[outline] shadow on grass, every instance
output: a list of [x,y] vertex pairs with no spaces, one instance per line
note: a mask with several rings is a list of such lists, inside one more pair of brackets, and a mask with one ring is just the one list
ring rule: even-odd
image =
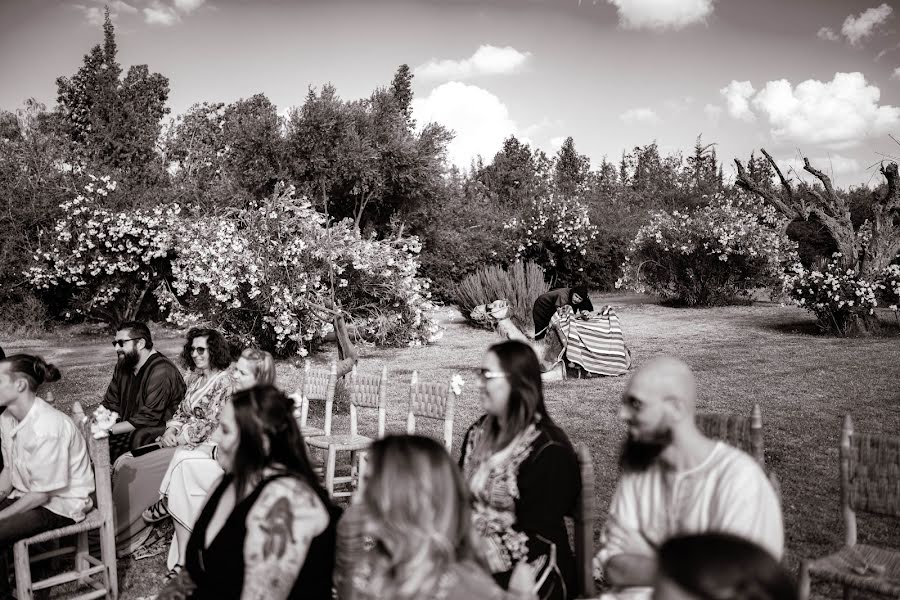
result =
[[[773,321],[757,322],[760,329],[786,334],[810,336],[826,339],[830,338],[841,339],[820,327],[816,321],[807,319],[803,320],[781,321]],[[875,339],[888,338],[900,336],[900,327],[894,319],[888,319],[881,316],[879,330],[870,333],[848,336],[849,339]]]

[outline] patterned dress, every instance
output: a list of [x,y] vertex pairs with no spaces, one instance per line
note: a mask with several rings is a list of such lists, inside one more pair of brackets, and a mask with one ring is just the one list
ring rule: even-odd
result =
[[502,586],[507,587],[511,571],[519,561],[526,560],[536,568],[541,599],[563,600],[574,597],[576,583],[574,557],[570,547],[564,517],[572,513],[581,488],[580,473],[575,452],[565,433],[547,418],[531,424],[502,449],[480,460],[476,450],[483,435],[485,417],[481,417],[467,432],[464,440],[460,464],[472,495],[473,509],[473,527],[479,547],[495,578]]
[[179,430],[178,435],[179,445],[194,446],[204,442],[218,426],[220,413],[224,404],[231,396],[233,389],[233,381],[231,369],[227,369],[205,376],[196,373],[189,381],[185,395],[172,417],[166,424],[166,429],[174,427]]

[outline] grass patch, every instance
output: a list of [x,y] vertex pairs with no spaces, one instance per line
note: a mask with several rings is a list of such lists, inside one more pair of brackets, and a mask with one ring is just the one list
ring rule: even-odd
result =
[[[641,303],[634,297],[616,296],[593,298],[595,305],[612,304],[620,318],[637,366],[656,355],[667,354],[685,359],[698,376],[700,410],[747,412],[758,401],[763,413],[768,464],[776,471],[782,483],[788,566],[795,570],[800,558],[820,556],[842,545],[843,527],[840,515],[837,447],[843,415],[852,413],[858,431],[896,435],[900,428],[900,338],[894,335],[860,339],[839,339],[811,334],[812,317],[798,308],[764,305],[688,310]],[[448,308],[437,315],[447,329],[444,338],[431,348],[361,349],[360,369],[371,373],[386,364],[394,375],[389,387],[388,432],[402,432],[405,428],[407,383],[414,368],[422,381],[444,381],[457,371],[466,381],[456,412],[454,452],[457,456],[463,433],[480,414],[476,375],[484,350],[498,339],[493,333],[468,327],[459,313]],[[591,449],[597,477],[597,536],[616,482],[616,458],[625,433],[617,418],[618,403],[628,377],[565,381],[546,386],[548,410],[574,442],[585,441]],[[0,343],[9,350],[25,350],[43,355],[61,368],[64,378],[52,387],[57,403],[65,408],[76,398],[87,405],[97,404],[109,380],[115,355],[106,337],[78,337]],[[165,570],[162,557],[142,561],[120,560],[123,598],[153,595]],[[878,519],[860,519],[860,540],[900,547],[900,528]],[[278,366],[278,381],[288,391],[299,383],[300,370],[283,361]],[[169,333],[157,341],[161,350],[172,358],[182,342]],[[363,432],[373,430],[375,421],[365,412],[361,414]],[[348,426],[348,416],[337,414],[334,425],[337,431]],[[325,366],[334,356],[325,353],[313,361]],[[437,427],[422,432],[440,435]],[[814,592],[829,591],[814,585]]]

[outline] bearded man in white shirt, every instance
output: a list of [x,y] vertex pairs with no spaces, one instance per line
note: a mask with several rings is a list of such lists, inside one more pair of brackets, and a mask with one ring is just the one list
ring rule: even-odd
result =
[[784,547],[783,523],[779,501],[765,473],[751,456],[722,442],[705,437],[695,424],[696,382],[688,366],[679,360],[664,357],[651,360],[633,376],[624,394],[619,416],[628,425],[628,435],[620,460],[621,472],[603,534],[603,546],[595,559],[595,569],[602,572],[607,582],[620,591],[620,597],[636,598],[649,597],[656,570],[656,551],[665,540],[676,535],[712,532],[730,533],[754,541],[780,560]]

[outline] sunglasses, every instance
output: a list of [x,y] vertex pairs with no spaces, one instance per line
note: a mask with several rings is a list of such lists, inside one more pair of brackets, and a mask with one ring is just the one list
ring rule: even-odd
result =
[[506,378],[507,374],[504,372],[491,371],[486,369],[480,369],[479,376],[482,381],[485,382],[492,379]]
[[206,353],[207,349],[206,347],[192,347],[191,350],[191,354],[195,354],[195,353],[200,356],[202,356]]
[[114,348],[118,346],[119,348],[123,348],[125,343],[128,342],[137,340],[142,338],[138,337],[140,338],[132,338],[120,340],[113,340],[111,343]]

